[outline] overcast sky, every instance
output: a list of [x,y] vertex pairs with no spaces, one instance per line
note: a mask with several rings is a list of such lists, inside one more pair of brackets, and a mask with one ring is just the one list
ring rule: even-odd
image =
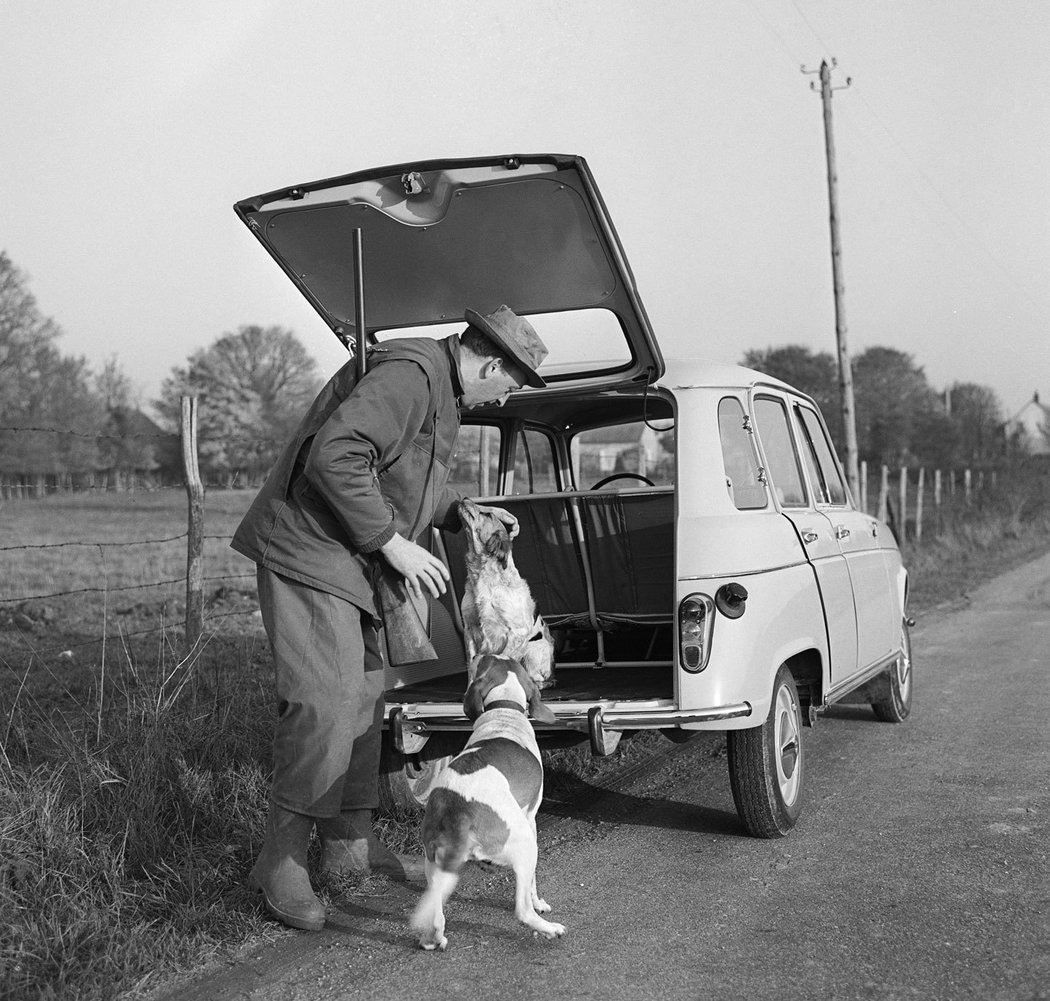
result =
[[821,105],[801,70],[837,58],[834,107],[849,345],[854,355],[875,344],[909,352],[938,389],[958,380],[990,386],[1010,417],[1038,390],[1050,400],[1050,2],[1041,0],[741,0],[429,0],[423,3],[298,0],[294,3],[198,0],[169,4],[108,0],[0,0],[0,247],[28,277],[39,307],[66,331],[59,347],[99,367],[114,354],[149,402],[165,376],[189,354],[244,324],[281,325],[294,329],[328,374],[339,364],[343,348],[232,212],[232,202],[261,192],[378,165],[430,158],[529,152],[575,153],[586,157],[609,207],[664,351],[738,362],[745,350],[794,343],[834,352],[835,342]]

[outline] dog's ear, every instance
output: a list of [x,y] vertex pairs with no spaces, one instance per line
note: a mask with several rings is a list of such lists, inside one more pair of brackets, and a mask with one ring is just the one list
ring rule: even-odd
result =
[[557,721],[556,715],[542,701],[540,690],[536,684],[529,676],[524,666],[518,661],[514,661],[514,670],[520,681],[527,697],[529,714],[536,721],[550,724]]
[[475,721],[484,711],[484,695],[488,689],[483,683],[476,680],[469,685],[464,697],[463,705],[465,714],[470,721]]
[[484,711],[484,699],[495,685],[502,679],[498,674],[499,670],[499,659],[490,655],[481,655],[474,661],[474,679],[468,687],[464,697],[464,711],[466,716],[474,722]]
[[501,521],[494,516],[489,515],[494,523],[492,532],[485,544],[485,551],[487,555],[498,561],[501,568],[506,568],[511,548],[509,533]]

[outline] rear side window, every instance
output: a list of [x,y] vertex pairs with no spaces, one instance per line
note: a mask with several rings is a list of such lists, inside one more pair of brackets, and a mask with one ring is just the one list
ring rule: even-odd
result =
[[735,506],[741,510],[762,509],[768,504],[763,472],[758,461],[750,419],[745,413],[740,401],[733,397],[726,397],[720,401],[718,409],[719,432],[726,476],[727,488]]
[[554,454],[550,438],[546,435],[531,429],[526,429],[517,436],[515,455],[513,490],[514,495],[554,492],[558,489],[555,474]]
[[768,467],[768,479],[782,507],[800,507],[806,505],[806,496],[801,469],[789,425],[787,410],[780,399],[769,397],[759,397],[755,400],[754,413]]
[[846,491],[835,457],[822,425],[815,411],[805,406],[796,405],[795,409],[800,421],[803,438],[803,448],[814,489],[818,495],[818,503],[839,506],[846,504]]
[[500,451],[501,433],[498,427],[487,425],[462,425],[458,436],[456,452],[453,460],[448,483],[449,487],[470,496],[493,496],[498,490],[498,468]]

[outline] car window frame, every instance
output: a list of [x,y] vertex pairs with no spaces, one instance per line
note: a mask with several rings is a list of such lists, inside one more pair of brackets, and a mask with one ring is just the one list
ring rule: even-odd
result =
[[[776,394],[764,390],[753,394],[752,401],[752,412],[764,463],[767,490],[772,496],[779,508],[793,511],[810,508],[814,492],[807,479],[798,432],[793,421],[788,400]],[[799,487],[802,492],[802,499],[797,502],[789,502],[781,500],[777,480],[778,478],[770,460],[771,452],[769,447],[770,435],[763,433],[763,425],[757,415],[758,405],[764,402],[774,403],[778,408],[783,420],[783,426],[786,431]]]
[[[820,483],[812,483],[814,507],[818,509],[850,509],[853,505],[852,500],[842,466],[839,460],[822,415],[817,407],[804,401],[795,399],[791,408],[793,416],[800,438],[804,460],[804,464],[807,474],[812,476],[815,471],[819,477]],[[813,414],[832,462],[832,469],[837,475],[843,498],[841,502],[832,500],[819,454],[803,416],[803,410]]]

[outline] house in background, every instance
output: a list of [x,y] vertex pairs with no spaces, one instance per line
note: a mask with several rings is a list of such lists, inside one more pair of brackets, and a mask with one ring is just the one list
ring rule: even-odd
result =
[[1018,411],[1016,415],[1006,422],[1006,434],[1008,440],[1017,440],[1025,445],[1032,455],[1050,456],[1050,407],[1040,402],[1039,393],[1036,391],[1028,402]]

